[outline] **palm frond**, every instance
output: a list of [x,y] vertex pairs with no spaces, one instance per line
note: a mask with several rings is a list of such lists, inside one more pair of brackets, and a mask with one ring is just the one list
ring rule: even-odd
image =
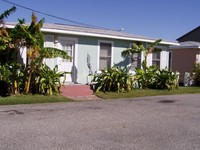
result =
[[71,60],[72,58],[72,57],[68,55],[65,51],[55,48],[49,47],[44,47],[46,48],[42,48],[40,52],[42,57],[45,58],[52,58],[61,57],[62,58]]
[[7,18],[10,14],[15,12],[16,11],[16,7],[14,6],[9,9],[3,12],[0,16],[0,22],[5,18]]

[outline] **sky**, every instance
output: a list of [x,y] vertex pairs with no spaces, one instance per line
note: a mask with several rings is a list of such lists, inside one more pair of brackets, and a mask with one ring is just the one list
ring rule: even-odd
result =
[[[148,37],[153,38],[161,39],[169,41],[174,41],[181,36],[192,30],[200,25],[200,0],[9,0],[9,1],[25,7],[27,7],[38,11],[55,16],[82,23],[114,30],[121,30],[123,27],[123,32],[125,32]],[[17,6],[17,11],[10,16],[4,21],[11,22],[17,22],[18,17],[20,19],[24,18],[26,22],[30,22],[31,18],[32,10],[28,10]],[[35,13],[39,19],[45,18],[45,23],[52,23],[71,24],[69,22],[44,15],[37,12]],[[0,14],[6,10],[12,7],[13,5],[0,0]]]

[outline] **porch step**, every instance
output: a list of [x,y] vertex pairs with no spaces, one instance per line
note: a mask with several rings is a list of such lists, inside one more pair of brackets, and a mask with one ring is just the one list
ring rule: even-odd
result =
[[93,94],[93,90],[90,89],[90,86],[86,85],[64,85],[66,86],[62,86],[61,89],[61,94],[64,96],[77,100],[98,100],[100,99]]

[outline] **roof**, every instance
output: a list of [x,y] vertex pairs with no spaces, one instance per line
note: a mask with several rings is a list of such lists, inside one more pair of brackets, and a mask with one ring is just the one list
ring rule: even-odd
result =
[[180,42],[180,45],[178,46],[170,46],[170,49],[181,49],[179,48],[183,49],[190,48],[195,48],[200,49],[200,42],[188,41],[184,42]]
[[176,39],[178,41],[192,33],[200,29],[200,26],[197,27],[191,31]]
[[[45,23],[42,28],[41,30],[44,32],[56,33],[65,34],[76,35],[87,36],[98,37],[116,39],[125,40],[136,41],[149,42],[151,43],[157,40],[157,39],[145,37],[145,36],[136,35],[128,33],[121,31],[107,29],[101,28],[95,28],[79,26],[71,25],[55,24]],[[175,42],[162,41],[161,44],[172,45],[179,45],[177,44],[179,43]],[[9,28],[15,28],[13,27],[17,24],[12,22],[7,22],[6,25]]]

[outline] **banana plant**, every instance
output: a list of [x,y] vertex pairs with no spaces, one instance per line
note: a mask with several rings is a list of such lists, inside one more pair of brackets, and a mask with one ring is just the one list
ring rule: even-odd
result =
[[12,45],[11,40],[12,40],[9,33],[5,27],[5,21],[4,19],[6,18],[16,11],[16,7],[14,6],[10,8],[11,9],[6,10],[1,14],[0,15],[0,26],[1,24],[0,31],[0,51],[1,55],[5,55],[5,56],[4,60],[6,61],[0,60],[0,61],[4,63],[8,61],[9,59],[9,53],[10,49],[14,48],[13,47],[13,43]]
[[27,70],[26,75],[27,73],[27,79],[24,90],[25,94],[27,94],[31,91],[32,85],[36,85],[33,83],[35,80],[37,72],[38,69],[41,68],[43,61],[44,58],[48,58],[63,57],[61,58],[71,59],[71,57],[67,55],[67,53],[61,50],[53,48],[45,48],[44,45],[44,37],[42,32],[41,29],[43,25],[44,21],[44,19],[42,19],[38,22],[37,23],[37,18],[33,12],[32,17],[32,21],[30,25],[28,26],[24,25],[24,20],[19,20],[19,22],[15,27],[12,32],[11,35],[13,41],[19,48],[25,46],[27,47],[27,57],[30,63],[26,66]]
[[163,40],[159,39],[154,42],[150,44],[151,45],[147,47],[143,45],[144,44],[137,42],[139,43],[133,43],[131,48],[127,48],[126,50],[122,51],[121,55],[122,55],[123,58],[131,57],[131,60],[133,64],[134,58],[134,54],[141,53],[143,53],[144,59],[142,63],[142,66],[145,72],[146,72],[147,66],[147,59],[148,55],[154,52],[160,52],[161,50],[162,49],[155,47]]
[[60,78],[66,76],[64,75],[68,72],[58,72],[58,68],[57,64],[53,69],[51,69],[45,64],[42,64],[42,65],[38,73],[38,75],[36,79],[36,83],[38,88],[37,90],[39,90],[36,92],[44,94],[51,95],[54,93],[58,93],[60,92],[59,90],[61,86],[61,83]]
[[97,84],[95,90],[96,92],[101,91],[108,92],[106,91],[111,91],[120,92],[129,91],[133,89],[133,79],[132,75],[128,73],[128,70],[130,70],[126,67],[120,68],[116,66],[115,66],[111,68],[105,68],[102,72],[101,74],[97,74],[94,78],[93,81],[98,83]]

